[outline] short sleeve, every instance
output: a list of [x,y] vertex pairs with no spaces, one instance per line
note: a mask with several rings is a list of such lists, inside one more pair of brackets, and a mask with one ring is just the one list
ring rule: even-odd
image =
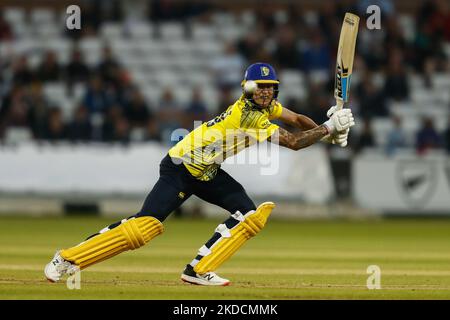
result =
[[270,136],[272,136],[275,131],[279,129],[279,126],[270,122],[267,116],[262,116],[257,119],[254,126],[247,128],[242,128],[246,134],[250,136],[260,142],[267,140]]
[[276,101],[272,107],[270,107],[269,114],[269,119],[277,119],[281,116],[283,108],[281,104],[282,103],[277,102]]

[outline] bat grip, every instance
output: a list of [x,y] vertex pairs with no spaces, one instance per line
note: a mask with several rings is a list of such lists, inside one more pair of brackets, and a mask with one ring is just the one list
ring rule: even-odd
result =
[[341,110],[344,106],[344,101],[340,100],[341,99],[336,99],[336,102],[337,110]]

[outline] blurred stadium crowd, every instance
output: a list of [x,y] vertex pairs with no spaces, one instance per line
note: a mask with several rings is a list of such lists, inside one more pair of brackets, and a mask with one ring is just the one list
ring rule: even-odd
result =
[[[248,7],[225,5],[226,1],[73,1],[81,6],[82,30],[67,30],[65,20],[69,16],[60,8],[34,6],[27,9],[17,6],[2,6],[0,14],[0,138],[2,143],[19,143],[24,141],[123,142],[156,141],[171,145],[170,134],[174,129],[182,127],[192,130],[194,120],[205,121],[224,109],[240,96],[240,85],[246,65],[258,61],[265,61],[275,65],[280,77],[280,100],[287,107],[309,116],[319,123],[325,121],[327,109],[334,103],[333,92],[335,57],[342,18],[347,10],[358,13],[361,18],[351,95],[351,107],[359,119],[358,126],[351,134],[350,147],[357,152],[369,148],[379,148],[392,155],[398,148],[415,148],[420,154],[433,149],[450,150],[450,3],[446,0],[423,0],[414,12],[402,12],[393,1],[324,1],[317,10],[305,10],[301,1],[258,1],[258,6],[250,1]],[[380,5],[382,18],[380,30],[367,30],[366,25],[366,8],[371,4]]]

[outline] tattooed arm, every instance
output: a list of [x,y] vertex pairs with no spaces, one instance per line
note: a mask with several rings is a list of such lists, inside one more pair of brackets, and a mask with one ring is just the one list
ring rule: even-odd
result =
[[298,128],[302,130],[309,130],[317,127],[318,126],[313,120],[308,117],[304,115],[298,114],[286,108],[283,108],[281,115],[279,118],[281,121],[293,127]]
[[293,150],[298,150],[309,146],[317,142],[322,138],[329,134],[328,128],[323,125],[321,125],[306,131],[302,131],[294,133],[291,133],[281,127],[276,131],[273,134],[268,140],[279,145],[286,147]]

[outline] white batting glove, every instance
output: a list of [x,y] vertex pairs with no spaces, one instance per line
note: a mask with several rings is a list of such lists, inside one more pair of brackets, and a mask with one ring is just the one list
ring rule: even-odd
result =
[[348,127],[347,129],[341,132],[338,132],[333,138],[334,144],[336,144],[342,147],[344,147],[347,145],[348,141],[348,135],[350,130]]
[[348,109],[343,109],[335,111],[331,117],[330,119],[323,123],[323,125],[327,128],[330,135],[334,135],[335,133],[339,133],[348,129],[355,124],[353,115],[352,114],[351,110],[347,108]]
[[[335,134],[336,135],[331,136],[331,135],[326,137],[327,139],[324,138],[323,142],[324,141],[344,147],[347,145],[347,141],[348,137],[349,129],[346,130]],[[331,118],[334,113],[338,110],[338,106],[334,105],[329,108],[326,114],[328,118]]]
[[341,132],[336,132],[336,133],[332,135],[328,135],[321,139],[321,141],[336,145],[338,145],[342,147],[345,147],[347,144],[348,134],[350,129],[349,128]]
[[326,114],[328,118],[332,118],[331,117],[338,108],[335,104],[334,106],[330,107],[327,112]]

